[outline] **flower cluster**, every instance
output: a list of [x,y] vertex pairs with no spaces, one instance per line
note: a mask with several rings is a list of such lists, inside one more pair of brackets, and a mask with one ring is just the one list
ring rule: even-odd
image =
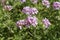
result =
[[[31,7],[27,6],[23,8],[22,11],[24,14],[28,15],[26,19],[17,21],[16,24],[21,30],[22,28],[22,26],[26,26],[26,27],[30,28],[30,24],[31,25],[34,27],[36,27],[38,23],[38,19],[34,16],[33,15],[38,13],[38,11],[35,7]],[[46,26],[47,29],[50,24],[51,26],[51,24],[47,18],[46,18],[42,20],[44,25]],[[50,7],[50,4],[48,0],[42,0],[42,4],[48,8]],[[53,5],[54,8],[56,9],[60,9],[60,2],[54,2]],[[4,5],[4,9],[10,11],[11,11],[13,7],[10,5]],[[38,0],[37,0],[29,0],[34,4],[38,2]],[[27,1],[25,0],[19,0],[23,3]]]
[[60,2],[54,2],[53,5],[54,9],[59,10],[60,8]]
[[17,21],[16,25],[21,29],[23,28],[21,27],[25,25],[25,20],[20,20],[18,21]]
[[[28,6],[27,6],[23,8],[22,12],[29,15],[36,14],[38,13],[38,10],[36,8],[32,8]],[[4,8],[4,9],[9,11],[13,8],[12,7],[11,5],[5,5],[6,1],[7,0],[3,0],[1,1]],[[60,8],[60,2],[53,2],[53,7],[55,10],[59,10]],[[50,2],[47,0],[42,0],[42,4],[48,8],[50,7]],[[34,4],[38,2],[38,0],[37,0],[29,0]],[[26,0],[20,0],[22,4],[23,3],[27,1]]]
[[[42,4],[48,8],[50,7],[50,2],[47,0],[42,0]],[[54,2],[53,5],[54,9],[59,10],[60,8],[60,2]],[[37,0],[29,0],[34,4],[38,2],[38,0]],[[23,3],[27,1],[25,0],[19,0]]]
[[[60,2],[53,2],[53,7],[55,10],[59,10],[60,8]],[[42,4],[48,8],[50,7],[50,2],[47,0],[42,0]]]
[[31,25],[35,27],[36,27],[37,23],[38,25],[37,19],[34,15],[32,18],[32,16],[28,16],[25,20],[20,20],[16,22],[18,23],[16,23],[19,28],[22,29],[22,26],[25,26],[29,28],[30,26]]
[[43,19],[42,21],[46,28],[48,28],[49,24],[50,26],[51,24],[47,18]]
[[4,9],[9,11],[12,10],[13,7],[10,5],[4,5]]
[[31,8],[28,6],[27,6],[23,8],[22,12],[28,15],[31,15],[39,13],[37,12],[39,11],[35,8]]
[[42,4],[48,8],[50,7],[50,2],[47,0],[42,0]]
[[27,20],[28,23],[27,24],[29,23],[30,24],[34,26],[35,28],[37,24],[38,24],[37,19],[35,16],[31,17],[33,16],[28,16],[26,20]]
[[[21,20],[17,22],[17,26],[21,29],[21,26],[22,26],[25,25],[23,26],[30,27],[31,24],[33,27],[36,27],[37,23],[38,25],[37,18],[35,16],[31,16],[38,13],[38,10],[36,8],[32,8],[28,6],[27,6],[23,8],[22,11],[24,13],[28,15],[28,16],[23,22],[19,22],[23,20]],[[22,24],[22,25],[21,25],[21,24]]]

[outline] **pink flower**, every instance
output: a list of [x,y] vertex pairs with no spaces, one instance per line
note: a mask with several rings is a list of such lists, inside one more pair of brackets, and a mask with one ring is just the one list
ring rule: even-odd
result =
[[31,17],[33,16],[28,16],[25,20],[21,20],[17,21],[16,25],[21,29],[22,29],[22,26],[26,26],[26,27],[30,28],[30,24],[31,25],[34,27],[36,27],[38,23],[37,20],[37,18],[35,16]]
[[37,14],[38,12],[39,11],[35,8],[31,8],[32,10],[32,14]]
[[27,1],[26,0],[20,0],[22,4],[23,3]]
[[51,26],[51,24],[47,18],[46,18],[42,20],[44,25],[45,25],[45,26],[47,29],[50,24]]
[[33,16],[28,16],[27,19],[28,23],[35,27],[36,27],[37,23],[38,25],[37,18],[35,16],[31,17]]
[[29,6],[27,6],[23,8],[22,12],[29,15],[31,13],[30,10],[31,10]]
[[5,4],[4,9],[9,11],[12,10],[12,6],[10,5],[6,5]]
[[25,25],[25,20],[21,20],[17,21],[16,25],[21,29],[22,29],[22,26]]
[[29,28],[30,28],[30,24],[31,25],[27,19],[26,17],[25,22],[25,26]]
[[54,2],[53,5],[54,9],[59,10],[60,8],[60,2]]
[[27,6],[23,8],[22,12],[28,15],[31,15],[39,13],[37,12],[39,11],[35,8],[31,8],[28,6]]
[[29,0],[34,4],[38,2],[38,0],[37,0]]
[[50,7],[50,4],[48,0],[42,0],[42,4],[48,8]]

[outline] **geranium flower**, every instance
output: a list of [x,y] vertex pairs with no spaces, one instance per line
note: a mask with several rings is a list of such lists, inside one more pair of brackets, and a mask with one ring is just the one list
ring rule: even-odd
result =
[[47,0],[42,0],[42,4],[48,8],[50,7],[50,2]]
[[4,9],[9,11],[12,10],[13,7],[10,5],[6,5],[5,4]]
[[37,12],[39,11],[35,8],[31,8],[28,6],[27,6],[23,8],[22,12],[28,15],[31,15],[39,13]]
[[60,8],[60,2],[54,2],[53,5],[54,9],[59,10]]
[[37,23],[38,25],[37,18],[35,16],[31,17],[33,16],[29,16],[28,15],[27,20],[29,23],[30,24],[35,27],[36,27]]
[[48,26],[51,25],[50,21],[46,18],[42,20],[44,25],[45,25],[46,28],[50,27]]
[[22,29],[22,26],[25,25],[25,20],[21,20],[17,21],[16,25],[21,29]]

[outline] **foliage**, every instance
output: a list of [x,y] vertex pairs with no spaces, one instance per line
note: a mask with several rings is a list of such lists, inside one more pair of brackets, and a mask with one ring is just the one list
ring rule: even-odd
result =
[[[56,1],[60,1],[60,0],[49,0],[51,4],[50,8],[45,8],[47,7],[43,6],[41,2],[43,0],[39,0],[37,4],[33,4],[28,0],[26,1],[28,2],[22,3],[18,0],[7,0],[6,4],[13,6],[13,9],[10,11],[3,10],[3,7],[0,3],[0,40],[60,40],[60,10],[54,10],[52,6],[52,3]],[[23,13],[20,11],[24,8],[22,7],[26,7],[24,6],[28,6],[37,8],[39,12],[38,13],[37,15],[34,15],[38,18],[39,22],[38,20],[39,23],[36,28],[35,28],[31,26],[31,28],[22,27],[24,28],[21,30],[16,26],[16,22],[21,19],[24,19],[28,16]],[[51,26],[48,26],[50,27],[46,29],[43,24],[42,21],[43,18],[48,18],[50,20],[51,24]]]

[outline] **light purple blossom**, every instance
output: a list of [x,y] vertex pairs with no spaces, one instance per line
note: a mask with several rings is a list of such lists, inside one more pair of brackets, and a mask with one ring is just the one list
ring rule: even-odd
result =
[[38,0],[37,0],[29,0],[34,4],[38,2]]
[[31,8],[28,6],[27,6],[23,8],[22,12],[28,15],[31,15],[39,13],[37,12],[39,11],[35,8]]
[[47,0],[42,0],[42,4],[48,8],[50,7],[50,2]]
[[54,9],[59,10],[60,8],[60,2],[54,2],[53,5]]
[[31,8],[32,10],[32,14],[37,14],[38,12],[39,11],[35,8]]
[[44,25],[45,25],[45,26],[47,29],[50,24],[51,26],[51,24],[47,18],[46,18],[42,20]]
[[36,27],[37,23],[38,25],[37,18],[35,16],[31,17],[33,16],[29,16],[28,15],[27,20],[29,23],[30,24],[35,27]]
[[29,15],[31,12],[30,13],[31,8],[28,6],[27,6],[23,8],[22,12]]
[[30,28],[30,24],[31,25],[27,19],[26,17],[25,22],[25,26],[29,28]]
[[20,0],[21,4],[22,3],[26,2],[26,0]]
[[13,7],[10,5],[6,5],[5,4],[4,9],[9,11],[12,10]]
[[21,20],[17,21],[16,25],[21,29],[22,29],[22,26],[26,26],[26,27],[30,28],[30,24],[31,25],[34,27],[36,27],[38,23],[37,20],[37,18],[35,16],[31,17],[33,16],[28,16],[25,20]]
[[22,26],[25,25],[25,20],[21,20],[17,21],[16,25],[21,29],[22,29]]

